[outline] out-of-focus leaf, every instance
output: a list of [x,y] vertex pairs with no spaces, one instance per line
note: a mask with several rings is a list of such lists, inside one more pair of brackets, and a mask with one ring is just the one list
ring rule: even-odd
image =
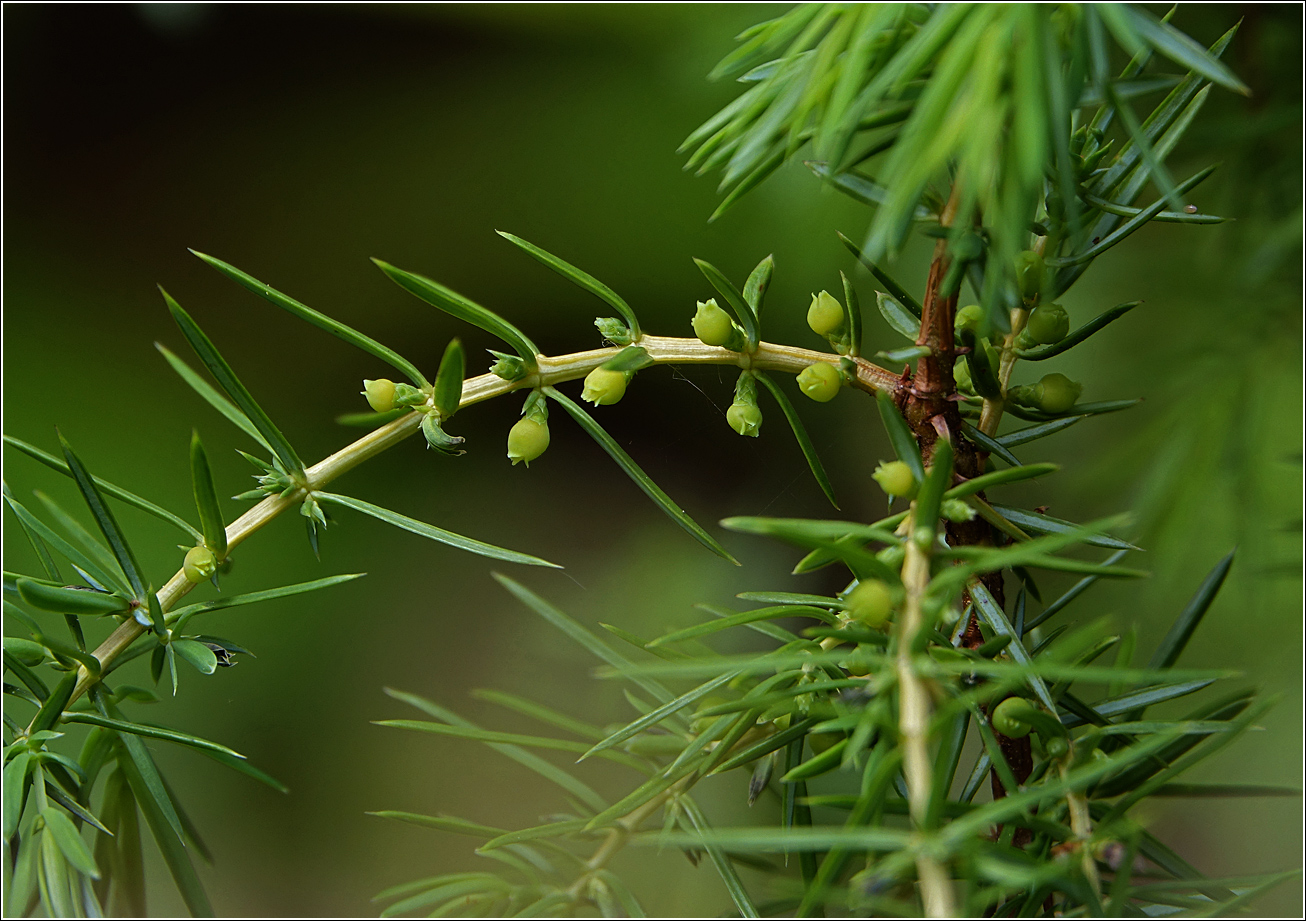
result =
[[1172,666],[1178,659],[1212,603],[1233,563],[1234,552],[1230,552],[1209,573],[1196,593],[1174,622],[1149,661],[1149,668],[1166,668]]
[[760,916],[731,862],[729,857],[716,841],[712,840],[712,830],[705,816],[694,801],[687,795],[679,798],[678,802],[695,831],[702,836],[702,843],[714,865],[741,916],[745,918],[755,918]]
[[[500,742],[488,742],[490,747],[566,790],[591,809],[602,810],[606,804],[602,797],[586,784],[549,762],[515,744]],[[482,731],[478,726],[450,711],[419,696],[386,688],[385,692],[390,696],[418,708],[453,727],[476,732]]]

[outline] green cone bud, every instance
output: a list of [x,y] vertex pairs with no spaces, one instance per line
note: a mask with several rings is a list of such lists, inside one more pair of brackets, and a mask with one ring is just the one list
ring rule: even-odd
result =
[[631,330],[623,320],[611,317],[601,317],[595,319],[594,324],[604,339],[618,346],[627,346],[633,341]]
[[881,462],[877,467],[872,476],[886,494],[892,497],[909,497],[914,496],[918,485],[915,477],[911,469],[905,462],[899,461]]
[[[1032,299],[1040,293],[1042,287],[1045,264],[1042,255],[1032,250],[1026,250],[1018,255],[1015,260],[1015,268],[1019,290],[1026,300]],[[1049,214],[1053,213],[1049,199]]]
[[585,378],[582,399],[596,405],[611,405],[620,401],[626,390],[628,379],[624,372],[599,367],[591,371]]
[[888,623],[893,607],[893,595],[888,586],[880,580],[867,579],[859,582],[844,599],[844,611],[851,618],[866,626],[877,629]]
[[550,437],[547,423],[528,416],[521,419],[511,428],[508,436],[507,455],[514,466],[521,461],[527,464],[542,455],[549,445]]
[[364,379],[363,383],[365,388],[362,393],[373,410],[377,412],[387,412],[395,408],[394,398],[395,394],[395,383],[387,379],[371,380]]
[[950,522],[959,523],[971,521],[975,518],[977,513],[968,503],[960,499],[944,499],[941,504],[940,512],[942,517]]
[[525,363],[519,356],[511,355],[493,350],[488,350],[497,360],[490,366],[490,372],[506,381],[514,382],[525,377],[527,373]]
[[1009,738],[1023,738],[1031,732],[1032,724],[1027,720],[1034,705],[1020,697],[1011,697],[1003,701],[992,711],[991,724],[996,731]]
[[1043,389],[1039,401],[1039,408],[1048,413],[1062,413],[1072,408],[1082,392],[1082,385],[1059,373],[1053,373],[1042,377],[1039,386]]
[[698,302],[696,314],[691,321],[696,335],[704,344],[715,346],[725,346],[734,338],[735,332],[734,325],[728,313],[719,307],[714,298],[704,302]]
[[1051,344],[1061,341],[1069,331],[1070,322],[1068,314],[1062,305],[1055,303],[1038,305],[1029,315],[1022,337],[1027,337],[1031,344]]
[[819,335],[827,337],[835,335],[841,331],[845,324],[845,318],[844,311],[838,300],[823,289],[819,294],[813,295],[807,314],[807,323],[812,330]]
[[217,571],[217,561],[215,556],[208,548],[201,546],[194,546],[186,554],[183,566],[183,573],[188,582],[197,584],[208,580]]
[[426,403],[429,397],[428,393],[417,387],[403,383],[396,383],[394,387],[393,403],[395,407],[402,406],[418,407]]
[[1059,736],[1054,736],[1045,740],[1044,745],[1046,751],[1049,757],[1053,759],[1060,759],[1065,757],[1069,752],[1069,742],[1065,737]]
[[760,436],[760,427],[762,423],[762,414],[756,403],[734,402],[727,411],[726,416],[728,424],[740,435],[755,437]]
[[819,362],[808,366],[797,375],[797,382],[800,389],[805,395],[817,402],[828,402],[838,394],[842,384],[842,376],[837,368],[823,362]]

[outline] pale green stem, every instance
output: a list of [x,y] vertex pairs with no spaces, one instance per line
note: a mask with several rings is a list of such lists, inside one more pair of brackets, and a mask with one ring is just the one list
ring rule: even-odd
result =
[[[1083,793],[1074,790],[1067,792],[1066,799],[1071,827],[1080,844],[1081,858],[1084,873],[1095,893],[1101,893],[1101,880],[1089,844],[1092,834],[1092,822],[1087,800]],[[1073,746],[1071,753],[1066,755],[1059,766],[1063,781],[1069,772],[1073,753]]]
[[[812,364],[822,362],[839,367],[841,356],[812,350],[762,342],[753,353],[742,353],[703,344],[700,340],[644,335],[638,342],[656,364],[709,364],[797,373]],[[537,372],[512,383],[490,373],[465,380],[459,408],[517,390],[534,388],[580,378],[616,355],[621,349],[610,347],[555,357],[537,356]],[[305,471],[308,491],[320,489],[349,470],[419,432],[423,412],[413,412],[376,429]],[[266,498],[226,527],[228,552],[284,511],[303,501],[305,489]],[[132,618],[122,623],[93,653],[104,669],[148,629]],[[893,391],[898,385],[897,375],[860,358],[853,359],[857,373],[851,385],[866,392]],[[194,586],[179,569],[157,594],[163,612],[171,610]],[[80,697],[95,681],[82,666],[70,703]]]
[[[1016,351],[1016,340],[1025,327],[1030,310],[1039,302],[1036,296],[1032,301],[1011,310],[1010,315],[1011,332],[1004,339],[999,368],[999,383],[1001,396],[997,398],[986,398],[982,406],[980,419],[977,428],[986,435],[995,436],[1005,408],[1005,396],[1012,371],[1017,360]],[[1047,237],[1038,237],[1033,247],[1034,251],[1042,254],[1047,241]]]
[[[908,790],[910,814],[919,832],[925,835],[928,807],[933,787],[932,766],[928,743],[928,728],[932,712],[931,695],[925,681],[917,672],[912,657],[917,636],[925,627],[923,601],[930,578],[930,551],[920,546],[913,536],[916,506],[914,502],[903,527],[907,537],[902,579],[907,594],[898,626],[896,665],[900,699],[899,726],[903,756],[903,770]],[[956,914],[952,882],[945,867],[932,855],[920,848],[915,859],[925,912],[928,917],[952,917]]]

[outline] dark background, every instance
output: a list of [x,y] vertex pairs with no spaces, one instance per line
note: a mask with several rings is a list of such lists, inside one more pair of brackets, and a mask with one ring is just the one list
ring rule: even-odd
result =
[[[95,472],[192,517],[185,451],[191,425],[200,427],[222,489],[246,489],[245,440],[178,381],[150,345],[156,339],[190,359],[153,286],[161,282],[195,316],[306,459],[317,460],[355,437],[332,424],[335,414],[363,409],[358,382],[388,369],[218,277],[184,249],[207,251],[392,346],[431,373],[450,335],[462,335],[475,373],[491,340],[403,294],[366,261],[372,255],[435,278],[502,313],[552,353],[599,345],[590,320],[602,306],[494,236],[506,229],[565,257],[623,293],[652,332],[688,335],[694,300],[710,293],[689,257],[705,257],[740,281],[762,255],[776,254],[766,338],[817,347],[802,321],[808,297],[853,267],[833,232],[863,233],[865,210],[824,190],[795,163],[710,227],[714,182],[684,175],[675,145],[737,91],[702,79],[739,30],[776,10],[749,6],[327,6],[5,5],[4,16],[4,427],[50,450],[56,422]],[[1199,768],[1190,780],[1301,781],[1301,13],[1297,5],[1184,6],[1176,23],[1205,43],[1245,16],[1227,59],[1255,91],[1250,100],[1216,90],[1171,164],[1178,175],[1223,160],[1193,201],[1238,220],[1212,229],[1154,225],[1096,264],[1066,302],[1076,322],[1124,299],[1147,303],[1056,367],[1085,382],[1085,399],[1148,398],[1137,410],[1083,423],[1025,453],[1067,465],[1062,475],[1011,495],[1076,520],[1132,508],[1148,581],[1097,587],[1074,616],[1137,625],[1148,652],[1212,564],[1237,544],[1239,562],[1182,664],[1233,668],[1282,701],[1256,731]],[[543,781],[479,746],[373,727],[368,720],[415,715],[380,693],[386,685],[421,693],[495,728],[536,728],[466,694],[481,685],[515,691],[602,723],[629,713],[617,686],[590,677],[593,661],[505,595],[488,576],[494,566],[341,511],[316,562],[292,514],[241,546],[227,591],[244,591],[356,570],[369,577],[325,593],[211,617],[207,629],[249,645],[258,656],[207,679],[187,670],[180,695],[139,714],[231,745],[291,786],[284,797],[187,752],[153,747],[218,858],[203,874],[220,915],[366,914],[375,891],[416,877],[479,867],[471,841],[373,819],[365,810],[411,809],[520,828],[566,806]],[[645,636],[697,621],[697,601],[725,604],[742,589],[831,590],[828,575],[791,578],[792,551],[712,529],[746,566],[726,566],[665,520],[581,432],[556,413],[552,448],[528,470],[507,465],[502,441],[520,406],[515,397],[476,407],[450,426],[471,448],[463,459],[437,458],[412,441],[341,479],[338,489],[469,535],[558,560],[566,572],[510,572],[585,623],[612,622]],[[703,524],[734,514],[824,515],[828,511],[775,409],[758,441],[737,438],[722,420],[734,378],[722,370],[645,371],[622,404],[596,414],[644,468]],[[1139,815],[1204,871],[1225,875],[1301,866],[1299,800],[1157,801]],[[800,404],[849,518],[883,511],[868,471],[889,453],[871,402],[849,392],[828,405]],[[729,902],[709,866],[693,871],[679,854],[642,852],[621,864],[651,912],[686,914],[723,911]],[[174,533],[129,509],[120,518],[151,576],[161,582],[180,564]],[[71,485],[8,450],[4,476],[20,497],[39,487],[74,507]],[[740,778],[704,785],[704,799],[716,821],[747,822]],[[894,271],[919,294],[928,244],[922,239]],[[1299,892],[1287,886],[1260,904],[1267,913],[1299,913]],[[156,861],[152,911],[182,907]],[[6,533],[6,568],[33,569],[30,550]],[[868,317],[867,352],[897,345],[877,317]],[[629,781],[598,766],[584,775],[612,795]],[[872,303],[872,280],[857,273],[863,304]]]

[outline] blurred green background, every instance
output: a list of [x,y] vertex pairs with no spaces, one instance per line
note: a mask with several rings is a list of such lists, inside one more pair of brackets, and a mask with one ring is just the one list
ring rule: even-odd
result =
[[[52,450],[56,423],[95,472],[190,516],[186,439],[197,425],[227,493],[248,489],[245,439],[179,382],[151,346],[156,339],[190,358],[153,285],[161,282],[195,316],[306,459],[316,460],[356,437],[332,418],[363,408],[358,383],[387,369],[220,278],[185,251],[195,246],[398,349],[430,373],[450,336],[462,335],[476,374],[489,339],[403,294],[366,260],[373,255],[438,279],[517,322],[548,353],[598,346],[591,320],[601,306],[494,235],[507,229],[574,262],[625,295],[653,332],[688,335],[694,300],[710,293],[689,257],[706,257],[739,281],[764,254],[776,255],[766,338],[817,347],[802,321],[808,297],[853,267],[833,232],[862,233],[868,214],[792,165],[710,227],[713,181],[684,175],[675,145],[737,91],[703,79],[740,29],[775,12],[764,6],[4,6],[4,431]],[[1171,164],[1180,175],[1214,160],[1226,165],[1192,200],[1238,220],[1212,229],[1154,225],[1097,263],[1065,301],[1077,321],[1124,299],[1147,303],[1057,367],[1084,381],[1086,399],[1147,398],[1136,410],[1080,424],[1026,454],[1067,465],[1062,475],[1012,495],[1072,520],[1133,508],[1149,581],[1098,587],[1072,614],[1140,625],[1140,649],[1149,651],[1208,569],[1236,544],[1238,562],[1183,664],[1234,668],[1281,701],[1256,731],[1202,766],[1192,778],[1297,784],[1301,777],[1301,9],[1293,5],[1185,6],[1176,22],[1206,44],[1241,16],[1246,21],[1227,58],[1255,92],[1249,100],[1216,91]],[[381,693],[384,685],[423,694],[493,727],[530,731],[529,723],[467,695],[475,686],[513,690],[602,724],[629,712],[617,685],[591,678],[592,660],[497,588],[490,565],[341,510],[315,561],[296,515],[276,522],[240,548],[227,592],[365,570],[369,577],[327,592],[211,617],[205,629],[247,644],[258,656],[206,679],[187,669],[179,696],[137,714],[232,745],[291,787],[284,797],[186,751],[151,746],[218,858],[202,871],[220,915],[371,914],[373,893],[407,879],[482,866],[469,841],[365,816],[368,809],[444,812],[517,828],[566,806],[546,783],[483,747],[374,727],[368,720],[414,715]],[[647,636],[700,619],[691,605],[750,589],[837,590],[829,573],[792,578],[793,551],[714,530],[745,566],[718,561],[661,516],[585,435],[558,415],[549,452],[529,469],[509,467],[502,442],[520,407],[513,397],[462,414],[450,428],[468,439],[467,457],[439,458],[412,441],[339,480],[338,489],[436,524],[564,563],[567,570],[510,572],[589,626],[604,620]],[[620,406],[596,414],[641,465],[703,524],[734,514],[823,515],[829,511],[774,409],[760,440],[738,439],[723,421],[734,378],[723,371],[645,371]],[[1191,862],[1216,876],[1301,866],[1300,801],[1168,801],[1144,815]],[[883,510],[868,471],[889,453],[871,402],[851,392],[830,404],[800,406],[850,518]],[[709,865],[694,870],[678,852],[624,854],[622,867],[651,912],[689,915],[725,911],[729,901]],[[119,516],[152,578],[165,580],[181,562],[173,532],[127,509]],[[4,477],[21,498],[37,487],[75,506],[71,484],[6,449]],[[709,813],[720,822],[748,822],[741,777],[704,785]],[[898,277],[919,294],[929,245],[923,238],[897,265]],[[159,862],[152,862],[151,912],[183,910]],[[19,531],[5,527],[5,569],[35,570]],[[1301,892],[1288,885],[1261,902],[1266,913],[1299,914]],[[584,776],[617,795],[629,779],[596,766]],[[878,317],[868,317],[868,353],[894,344]],[[872,280],[858,270],[863,303],[872,303]]]

